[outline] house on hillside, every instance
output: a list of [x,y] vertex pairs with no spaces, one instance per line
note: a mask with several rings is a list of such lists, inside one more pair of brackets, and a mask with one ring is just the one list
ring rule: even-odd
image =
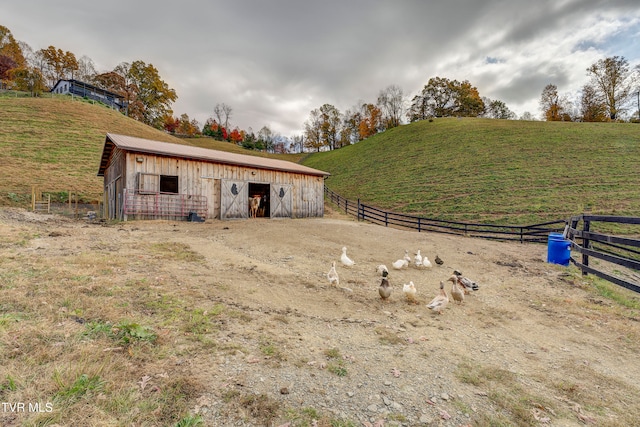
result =
[[112,108],[120,110],[126,107],[125,98],[118,94],[78,80],[71,79],[69,80],[58,80],[50,92],[58,94],[66,94],[89,98],[90,99],[101,102]]
[[260,198],[259,216],[273,218],[321,217],[324,213],[324,180],[329,173],[287,161],[162,142],[108,133],[105,140],[98,176],[104,177],[104,195],[105,217],[112,219],[162,219],[185,220],[192,217],[192,212],[203,218],[232,219],[248,218],[250,198]]

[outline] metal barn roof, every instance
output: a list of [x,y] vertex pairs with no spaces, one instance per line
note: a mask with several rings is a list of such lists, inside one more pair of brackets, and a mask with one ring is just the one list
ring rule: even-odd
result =
[[221,163],[241,166],[283,171],[308,175],[325,176],[331,175],[329,173],[291,162],[283,160],[234,153],[183,145],[163,142],[129,136],[107,133],[99,170],[97,176],[103,176],[110,156],[114,146],[132,152],[200,160],[217,163]]

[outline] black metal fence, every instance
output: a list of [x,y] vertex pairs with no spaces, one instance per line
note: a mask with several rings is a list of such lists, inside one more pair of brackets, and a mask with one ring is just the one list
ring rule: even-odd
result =
[[505,225],[495,225],[449,221],[411,215],[401,214],[387,211],[361,203],[360,200],[350,201],[325,187],[325,196],[347,214],[355,216],[359,219],[382,225],[411,229],[421,232],[430,231],[499,240],[507,240],[523,242],[536,242],[541,243],[546,242],[550,232],[562,232],[566,224],[566,220],[559,220],[537,224],[521,226]]
[[[589,273],[636,292],[640,292],[640,249],[640,239],[627,236],[621,236],[594,230],[600,223],[615,224],[632,227],[640,225],[640,217],[630,217],[591,215],[583,214],[571,218],[565,232],[565,237],[571,241],[572,248],[581,255],[579,260],[571,257],[571,262],[583,271],[585,275]],[[590,264],[590,257],[606,262],[595,266]],[[640,228],[637,228],[637,232],[630,235],[640,235]],[[582,224],[582,229],[577,228]]]

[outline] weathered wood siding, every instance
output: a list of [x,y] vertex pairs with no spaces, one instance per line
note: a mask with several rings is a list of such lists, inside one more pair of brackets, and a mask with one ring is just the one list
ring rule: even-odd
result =
[[[222,197],[225,193],[224,182],[247,183],[253,183],[270,184],[272,192],[278,192],[278,210],[274,213],[275,217],[290,217],[294,218],[317,217],[324,215],[324,180],[322,176],[318,176],[232,165],[188,159],[127,152],[115,148],[109,166],[105,172],[105,193],[111,203],[113,195],[107,195],[107,183],[117,175],[121,176],[123,189],[134,191],[140,189],[140,178],[145,185],[144,174],[178,176],[179,194],[202,196],[207,197],[207,218],[221,218],[221,212],[229,207],[229,201]],[[283,199],[279,198],[281,186],[286,195]],[[244,200],[245,207],[248,211],[247,196]],[[244,216],[238,211],[238,217],[246,218],[246,211]]]
[[248,197],[249,183],[245,181],[229,180],[221,180],[221,212],[219,216],[220,219],[248,219]]
[[114,148],[104,173],[104,207],[106,215],[110,219],[118,219],[122,218],[123,197],[123,190],[126,180],[125,153],[120,148]]

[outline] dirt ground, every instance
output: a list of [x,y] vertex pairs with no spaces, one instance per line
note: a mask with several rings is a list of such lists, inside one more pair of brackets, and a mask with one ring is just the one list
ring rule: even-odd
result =
[[[0,245],[0,256],[26,255],[60,260],[81,254],[110,254],[131,260],[104,282],[111,285],[145,277],[159,295],[178,296],[207,310],[219,305],[234,311],[211,336],[214,343],[201,349],[182,334],[170,333],[173,352],[167,359],[194,375],[202,386],[189,403],[190,412],[201,416],[205,425],[298,425],[391,426],[542,425],[565,426],[595,425],[628,426],[640,413],[640,365],[637,360],[640,332],[637,315],[594,293],[591,286],[573,269],[546,263],[546,245],[497,242],[442,234],[398,230],[353,220],[329,208],[322,219],[219,221],[200,223],[156,221],[103,224],[39,216],[13,209],[0,210],[0,238],[22,233],[32,235],[21,248]],[[441,280],[449,293],[451,285],[447,280],[455,268],[477,282],[480,290],[469,294],[461,305],[450,302],[441,315],[430,311],[425,306],[436,294]],[[198,261],[169,259],[145,261],[150,245],[169,244],[197,254]],[[391,264],[408,250],[412,257],[418,249],[433,262],[433,268],[393,270]],[[375,271],[378,264],[388,265],[393,292],[388,302],[378,298],[379,275]],[[406,302],[401,285],[410,281],[416,284],[418,305]],[[326,277],[332,262],[336,262],[341,287],[332,287]],[[347,268],[339,262],[343,245],[357,265]],[[434,265],[436,254],[445,261],[443,266]],[[102,313],[84,313],[97,318]]]

